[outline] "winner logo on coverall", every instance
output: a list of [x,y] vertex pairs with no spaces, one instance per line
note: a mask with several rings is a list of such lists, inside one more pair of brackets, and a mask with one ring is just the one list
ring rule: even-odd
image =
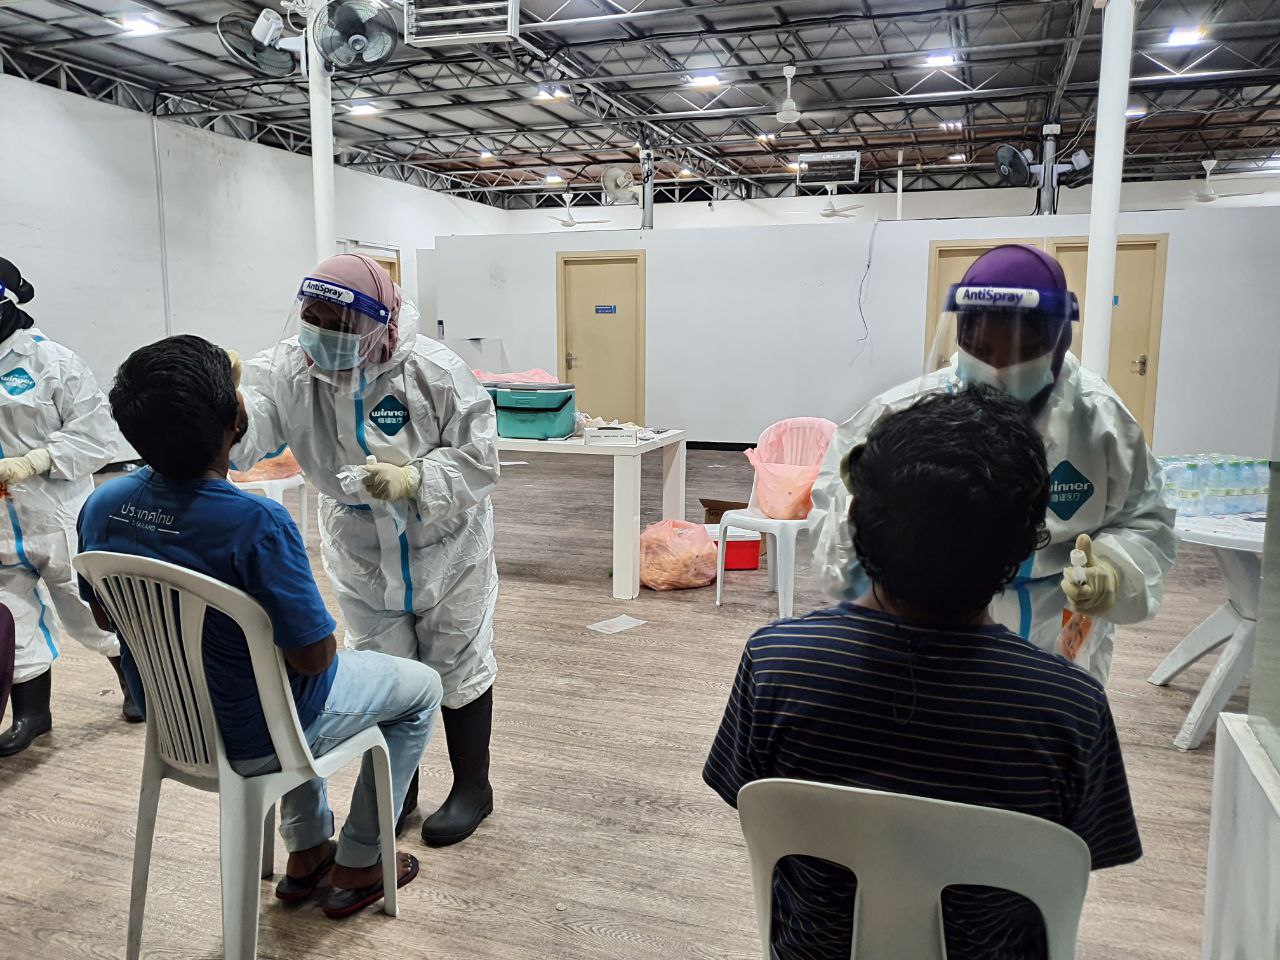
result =
[[0,375],[0,384],[10,396],[18,396],[36,387],[36,380],[24,369],[19,367]]
[[409,421],[409,413],[405,405],[393,396],[386,396],[370,413],[370,419],[386,436],[395,437]]
[[1050,473],[1050,498],[1049,509],[1062,521],[1069,521],[1092,496],[1095,490],[1095,485],[1068,461],[1063,461]]

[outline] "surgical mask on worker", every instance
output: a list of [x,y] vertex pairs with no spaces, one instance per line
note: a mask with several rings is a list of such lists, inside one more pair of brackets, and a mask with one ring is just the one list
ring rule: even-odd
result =
[[301,321],[298,336],[300,345],[314,364],[324,370],[333,371],[350,370],[359,364],[361,353],[361,336],[355,333],[327,330],[305,321]]
[[957,379],[965,386],[982,384],[1000,389],[1024,403],[1028,403],[1054,382],[1053,353],[1047,353],[1040,357],[998,368],[960,349],[957,353]]

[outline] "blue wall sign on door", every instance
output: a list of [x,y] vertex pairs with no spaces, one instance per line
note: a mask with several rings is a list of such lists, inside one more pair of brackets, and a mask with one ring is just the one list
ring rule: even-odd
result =
[[595,314],[617,314],[617,305],[595,305]]

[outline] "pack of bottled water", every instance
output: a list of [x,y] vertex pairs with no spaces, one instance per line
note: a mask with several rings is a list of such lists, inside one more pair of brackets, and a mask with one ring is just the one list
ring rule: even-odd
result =
[[1160,459],[1165,475],[1164,501],[1182,516],[1225,516],[1262,513],[1266,511],[1270,480],[1270,465],[1268,461],[1217,454],[1199,454],[1192,456],[1170,457]]

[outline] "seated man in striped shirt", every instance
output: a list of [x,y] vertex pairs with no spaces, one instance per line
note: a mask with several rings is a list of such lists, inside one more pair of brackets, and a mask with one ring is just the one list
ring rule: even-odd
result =
[[[881,421],[845,464],[858,559],[873,583],[858,601],[767,626],[748,640],[724,718],[704,769],[704,780],[732,806],[745,783],[771,777],[796,778],[1008,809],[1042,817],[1072,829],[1089,844],[1094,869],[1132,862],[1142,854],[1118,740],[1103,688],[1095,679],[991,621],[987,606],[1041,542],[1049,488],[1044,447],[1022,404],[983,387],[953,395],[935,395]],[[848,960],[855,877],[842,868],[818,859],[793,857],[780,862],[774,880],[774,955],[781,960]],[[973,886],[945,890],[942,905],[949,960],[1030,960],[1047,956],[1042,920],[1034,905],[1015,894]]]

